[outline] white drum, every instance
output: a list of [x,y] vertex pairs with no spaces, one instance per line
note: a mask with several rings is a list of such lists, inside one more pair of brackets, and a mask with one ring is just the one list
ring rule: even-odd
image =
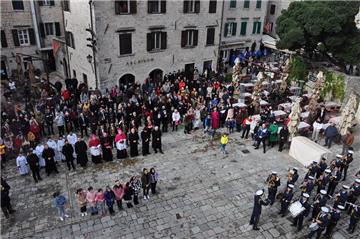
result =
[[291,214],[294,218],[296,217],[305,210],[305,209],[300,202],[301,201],[297,201],[293,203],[289,206],[289,210]]

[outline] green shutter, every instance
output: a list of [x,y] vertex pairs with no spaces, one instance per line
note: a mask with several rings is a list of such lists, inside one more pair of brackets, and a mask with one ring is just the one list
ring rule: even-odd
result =
[[236,0],[231,0],[230,3],[230,8],[236,8]]
[[252,34],[255,34],[257,29],[257,22],[253,22],[253,27]]
[[232,30],[232,36],[236,36],[237,27],[237,23],[235,21],[232,26],[233,27]]
[[224,30],[224,37],[227,37],[228,31],[228,24],[230,23],[225,23]]
[[260,34],[261,30],[261,22],[258,22],[257,25],[257,33]]
[[244,8],[249,8],[250,4],[250,0],[245,0],[244,3]]
[[247,22],[242,22],[241,25],[241,30],[240,35],[244,36],[245,35],[246,35]]
[[261,0],[257,0],[256,5],[257,10],[258,9],[261,8],[261,2],[262,4]]

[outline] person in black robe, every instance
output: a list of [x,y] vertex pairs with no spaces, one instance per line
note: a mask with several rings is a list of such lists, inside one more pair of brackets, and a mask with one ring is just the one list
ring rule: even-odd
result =
[[40,171],[39,158],[33,151],[31,147],[27,156],[27,161],[30,168],[32,172],[32,175],[36,184],[38,182],[38,180],[42,180],[41,176],[40,175]]
[[109,136],[105,131],[103,134],[103,135],[100,140],[102,149],[103,157],[104,160],[107,161],[113,161],[112,149],[112,145],[111,140]]
[[53,149],[51,148],[46,144],[45,143],[44,149],[42,153],[42,156],[45,160],[45,170],[48,176],[54,171],[54,172],[59,173],[56,166],[54,158],[55,157],[55,153]]
[[142,147],[142,152],[143,156],[145,156],[151,153],[149,151],[150,138],[150,134],[147,128],[148,127],[144,127],[141,133]]
[[138,145],[139,137],[138,133],[137,133],[135,128],[132,128],[130,133],[129,134],[129,139],[130,151],[130,155],[131,157],[135,157],[138,156]]
[[88,161],[87,150],[87,145],[84,140],[80,137],[79,137],[77,142],[75,144],[75,152],[77,156],[77,163],[80,164],[81,167],[86,167]]
[[161,135],[162,135],[160,130],[158,126],[156,126],[152,132],[152,146],[154,150],[154,151],[156,154],[158,149],[163,155],[162,146],[161,139]]
[[62,153],[64,154],[69,171],[71,170],[71,166],[75,171],[75,166],[73,160],[74,162],[74,158],[73,156],[74,150],[71,144],[69,144],[68,140],[65,140],[65,145],[63,146]]

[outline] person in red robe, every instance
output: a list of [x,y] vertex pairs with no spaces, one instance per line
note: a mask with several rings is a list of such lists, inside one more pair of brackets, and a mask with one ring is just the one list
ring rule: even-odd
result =
[[117,158],[120,159],[128,157],[127,156],[126,143],[127,138],[125,133],[120,129],[118,129],[118,133],[115,137],[115,144],[117,151]]
[[92,134],[88,143],[89,149],[90,149],[90,153],[92,157],[92,161],[94,164],[98,164],[101,163],[102,159],[101,157],[102,155],[101,148],[101,144],[99,138],[94,134]]
[[39,141],[40,139],[40,132],[41,130],[39,125],[35,119],[31,119],[30,122],[30,130],[35,136],[35,141]]
[[219,127],[220,117],[219,111],[218,113],[216,106],[211,114],[211,118],[212,130],[212,137],[214,137],[216,131]]

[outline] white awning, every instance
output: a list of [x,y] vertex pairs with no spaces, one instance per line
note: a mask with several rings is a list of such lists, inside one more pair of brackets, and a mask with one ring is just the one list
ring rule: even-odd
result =
[[285,49],[278,49],[276,46],[276,39],[273,37],[269,35],[265,34],[262,37],[262,41],[265,47],[268,48],[278,51],[279,51],[289,54],[295,54],[295,52]]

